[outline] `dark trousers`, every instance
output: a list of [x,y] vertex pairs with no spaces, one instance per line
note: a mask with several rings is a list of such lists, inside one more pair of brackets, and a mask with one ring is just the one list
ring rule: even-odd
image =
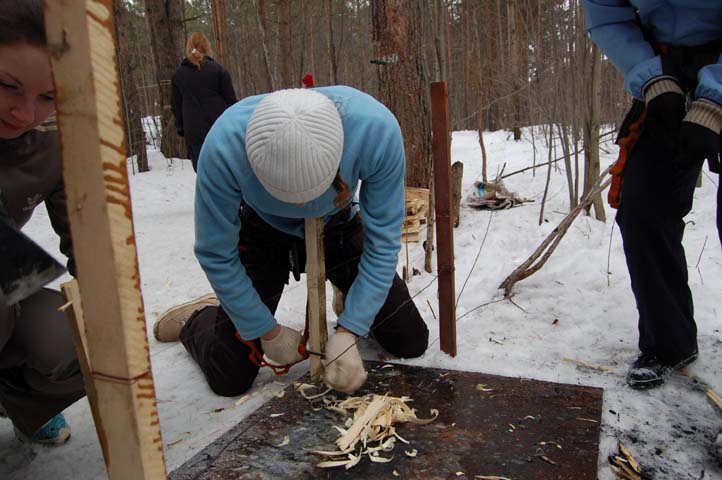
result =
[[64,303],[60,292],[44,289],[20,302],[19,307],[0,304],[0,325],[9,326],[11,334],[5,344],[0,347],[0,403],[16,427],[29,437],[44,424],[73,403],[85,395],[84,387],[69,325],[65,314],[57,309]]
[[192,143],[186,140],[187,152],[191,160],[194,171],[197,172],[199,155],[203,142],[199,143]]
[[[249,389],[258,373],[258,368],[249,361],[249,348],[235,338],[236,329],[222,307],[207,307],[192,316],[182,329],[180,335],[181,342],[199,365],[213,391],[222,396],[236,396]],[[262,221],[251,209],[244,207],[239,245],[240,258],[258,294],[270,311],[274,314],[290,272],[305,264],[305,248],[303,240],[281,232]],[[370,333],[387,352],[399,357],[409,358],[421,356],[428,346],[428,329],[412,300],[404,282],[395,275],[386,300],[374,320]],[[340,218],[348,212],[341,214],[326,226],[324,233],[325,263],[327,279],[346,295],[357,275],[360,258],[363,248],[363,230],[358,214],[352,218]],[[260,341],[255,341],[260,350]]]
[[[616,220],[622,232],[624,249],[639,316],[639,349],[644,353],[653,354],[668,364],[675,364],[697,350],[697,330],[694,318],[692,295],[688,285],[688,269],[682,241],[685,226],[684,217],[691,209],[695,187],[702,163],[682,167],[673,161],[674,153],[666,150],[643,132],[628,162],[624,177],[621,201]],[[718,194],[718,228],[720,199]]]

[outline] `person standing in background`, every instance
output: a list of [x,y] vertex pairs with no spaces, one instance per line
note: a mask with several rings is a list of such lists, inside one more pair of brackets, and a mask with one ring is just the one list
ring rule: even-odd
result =
[[209,40],[203,33],[195,32],[188,39],[185,58],[173,74],[171,106],[178,135],[184,138],[192,163],[194,171],[197,171],[200,150],[207,134],[213,124],[226,108],[235,103],[237,100],[230,76],[227,70],[213,59]]

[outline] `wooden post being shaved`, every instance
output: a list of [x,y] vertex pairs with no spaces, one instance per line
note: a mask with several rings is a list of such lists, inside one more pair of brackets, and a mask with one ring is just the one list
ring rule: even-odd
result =
[[436,224],[439,301],[439,317],[440,349],[453,357],[457,354],[456,344],[455,285],[453,234],[451,219],[451,210],[450,137],[447,106],[448,100],[448,90],[446,82],[436,82],[431,84],[432,120],[432,147],[434,162],[434,185]]
[[108,474],[110,479],[166,479],[166,474],[148,346],[144,310],[141,294],[124,144],[124,132],[115,55],[111,0],[47,0],[45,4],[46,29],[56,90],[56,99],[68,209],[87,339],[87,353],[106,445]]
[[[305,240],[307,259],[306,265],[308,300],[309,330],[309,340],[310,350],[316,352],[324,352],[328,335],[326,323],[326,304],[325,285],[326,279],[324,250],[323,245],[323,230],[324,224],[322,218],[305,218]],[[310,355],[310,373],[312,381],[317,382],[323,378],[323,365],[319,356]]]

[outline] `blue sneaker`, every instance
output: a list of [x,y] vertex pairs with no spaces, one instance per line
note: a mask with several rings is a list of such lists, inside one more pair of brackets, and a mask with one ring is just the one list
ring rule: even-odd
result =
[[65,443],[71,435],[70,429],[66,422],[64,415],[61,413],[54,417],[39,429],[29,438],[16,430],[16,433],[21,440],[39,444],[52,445],[59,445]]

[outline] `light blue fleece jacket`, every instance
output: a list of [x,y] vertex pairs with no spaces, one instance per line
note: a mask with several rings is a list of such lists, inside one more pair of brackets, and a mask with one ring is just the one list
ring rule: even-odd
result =
[[[255,107],[265,95],[245,98],[227,109],[214,124],[205,140],[200,154],[196,185],[195,208],[195,253],[217,296],[242,337],[248,340],[258,338],[276,326],[276,321],[257,293],[240,260],[237,248],[240,227],[239,209],[242,199],[257,212],[261,218],[278,230],[303,238],[305,217],[325,217],[326,221],[339,210],[332,204],[337,192],[330,188],[318,198],[301,206],[280,201],[267,192],[252,171],[246,154],[245,143],[247,126]],[[344,142],[340,168],[340,175],[350,187],[357,190],[365,236],[358,274],[345,299],[345,309],[339,320],[340,325],[358,335],[366,335],[388,294],[397,265],[401,231],[405,211],[404,196],[405,155],[400,127],[393,114],[383,105],[372,97],[351,87],[335,86],[314,89],[330,98],[338,109],[344,129]]]
[[[625,77],[625,88],[632,95],[641,100],[645,86],[651,81],[663,75],[661,59],[654,52],[650,44],[644,40],[642,31],[637,22],[635,11],[637,12],[645,31],[650,33],[657,42],[677,46],[690,46],[699,45],[722,39],[722,1],[716,0],[583,0],[586,20],[586,28],[592,39]],[[722,56],[717,63],[700,69],[695,98],[705,98],[722,106]]]

